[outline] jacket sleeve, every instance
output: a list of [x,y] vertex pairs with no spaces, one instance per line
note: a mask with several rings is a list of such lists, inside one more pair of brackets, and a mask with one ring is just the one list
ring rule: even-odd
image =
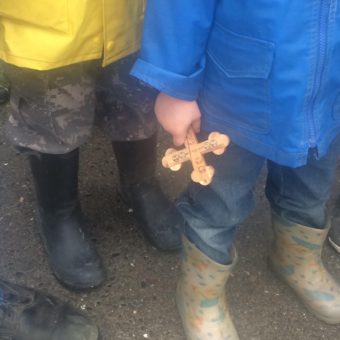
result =
[[213,23],[216,4],[219,0],[148,0],[145,19],[142,46],[139,58],[132,69],[131,74],[161,91],[178,98],[188,100],[196,100],[202,83],[205,66],[205,51],[211,27]]

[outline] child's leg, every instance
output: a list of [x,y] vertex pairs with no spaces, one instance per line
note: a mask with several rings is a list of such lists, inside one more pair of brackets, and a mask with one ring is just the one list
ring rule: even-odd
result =
[[274,212],[282,218],[288,221],[304,225],[309,227],[322,229],[327,227],[327,223],[326,204],[329,198],[335,175],[336,163],[340,147],[340,138],[331,145],[328,155],[320,159],[316,159],[311,152],[307,165],[296,168],[292,168],[279,165],[269,161],[268,164],[268,175],[266,189],[267,197]]
[[273,210],[273,224],[275,235],[275,242],[270,257],[270,263],[275,271],[295,292],[310,311],[318,318],[328,323],[340,323],[340,286],[332,277],[323,265],[321,256],[323,244],[327,235],[329,223],[327,219],[325,206],[329,196],[334,176],[339,143],[335,141],[326,156],[318,160],[311,156],[306,166],[294,169],[269,163],[268,167],[269,171],[266,191]]
[[230,145],[224,154],[218,157],[213,156],[206,160],[215,167],[215,176],[211,185],[206,187],[191,183],[187,191],[180,201],[178,206],[186,221],[186,226],[184,232],[181,274],[177,287],[177,304],[186,334],[187,339],[239,340],[238,336],[229,313],[225,295],[225,285],[236,261],[236,254],[231,247],[233,241],[236,225],[247,217],[253,207],[253,190],[256,180],[264,162],[263,159],[235,145]]
[[157,91],[128,74],[136,58],[136,55],[130,55],[106,67],[100,71],[97,81],[97,105],[96,109],[97,117],[107,135],[111,140],[114,153],[116,158],[119,174],[120,192],[124,201],[132,210],[144,235],[155,247],[161,250],[178,250],[181,246],[180,232],[183,221],[173,203],[161,189],[156,176],[157,154],[157,122],[153,109]]
[[222,264],[231,264],[231,259],[229,250],[233,242],[235,231],[235,226],[244,220],[249,214],[254,206],[253,189],[257,178],[264,163],[264,159],[253,154],[238,146],[233,144],[229,146],[224,154],[218,157],[213,155],[207,160],[209,164],[213,165],[215,169],[215,176],[211,185],[206,187],[193,183],[190,184],[188,189],[179,201],[178,206],[186,221],[184,235],[204,253],[209,257],[215,261]]

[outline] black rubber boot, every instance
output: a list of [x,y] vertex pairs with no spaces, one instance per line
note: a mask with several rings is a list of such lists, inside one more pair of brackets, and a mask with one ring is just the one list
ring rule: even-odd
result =
[[0,339],[9,340],[99,340],[99,332],[97,326],[82,314],[69,305],[62,302],[55,298],[31,289],[10,283],[0,279]]
[[171,201],[163,193],[155,177],[156,159],[156,150],[157,136],[155,135],[150,138],[141,141],[113,142],[113,148],[115,153],[120,175],[120,187],[122,196],[124,200],[132,209],[136,218],[137,219],[144,234],[151,244],[160,250],[178,250],[181,246],[181,242],[180,231],[183,221],[181,216]]
[[82,216],[78,196],[78,177],[79,151],[76,150],[64,155],[55,155],[41,154],[39,156],[29,156],[31,168],[35,184],[40,215],[41,235],[45,245],[48,254],[50,265],[56,277],[63,283],[70,288],[75,289],[86,289],[95,287],[99,285],[103,282],[105,275],[101,260],[95,249],[93,244],[86,232],[86,226]]

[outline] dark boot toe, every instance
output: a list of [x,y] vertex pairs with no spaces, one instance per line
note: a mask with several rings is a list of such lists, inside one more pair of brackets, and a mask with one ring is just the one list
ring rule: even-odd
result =
[[98,262],[92,262],[80,267],[73,266],[59,265],[51,265],[55,275],[58,279],[63,284],[69,288],[77,290],[82,290],[91,289],[100,286],[104,281],[106,276],[104,268],[102,264]]
[[[77,290],[91,289],[101,285],[105,279],[106,275],[102,261],[94,246],[90,242],[90,240],[85,240],[83,241],[86,245],[77,246],[77,239],[73,237],[74,243],[74,247],[72,248],[70,242],[62,242],[59,246],[54,248],[54,252],[49,257],[52,270],[56,276],[63,284],[69,288]],[[51,244],[50,249],[55,245]]]
[[146,221],[143,225],[144,229],[149,231],[145,233],[152,235],[151,236],[151,242],[160,250],[169,251],[173,251],[181,249],[181,228],[183,221],[181,217],[175,208],[171,208],[161,212],[160,220],[152,222],[152,220]]
[[181,232],[184,220],[175,206],[164,194],[161,190],[159,185],[155,183],[135,186],[131,189],[132,195],[128,196],[132,198],[130,204],[139,223],[141,229],[146,237],[153,246],[160,250],[169,251],[177,250],[181,248]]

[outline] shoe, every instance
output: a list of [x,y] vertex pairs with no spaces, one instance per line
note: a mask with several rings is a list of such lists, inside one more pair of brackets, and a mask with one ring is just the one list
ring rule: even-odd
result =
[[52,296],[46,295],[34,290],[7,282],[0,278],[0,339],[7,340],[99,340],[99,332],[97,326],[93,323],[85,316],[67,304]]
[[204,254],[193,244],[183,237],[183,252],[181,268],[181,275],[177,285],[176,300],[179,313],[185,330],[187,340],[238,340],[239,338],[232,321],[228,309],[225,292],[225,285],[236,262],[236,254],[235,252],[233,263],[229,265],[223,265],[215,262]]
[[86,230],[86,226],[83,218],[78,197],[78,175],[79,151],[76,150],[64,155],[56,155],[42,154],[29,156],[30,164],[36,189],[40,221],[40,233],[47,252],[51,268],[56,277],[69,288],[77,290],[88,289],[99,286],[105,278],[105,274],[102,262]]
[[321,256],[324,243],[329,229],[316,229],[293,223],[287,224],[283,224],[275,215],[273,218],[273,226],[275,234],[275,239],[272,251],[269,260],[270,266],[279,277],[290,286],[311,313],[324,322],[331,324],[335,324],[340,323],[340,286],[333,278],[326,269],[323,264]]
[[165,195],[161,189],[159,184],[155,177],[156,159],[156,146],[157,138],[155,134],[151,138],[139,141],[119,142],[113,142],[113,149],[116,156],[120,177],[120,190],[124,201],[132,210],[144,234],[151,244],[160,250],[168,251],[177,250],[181,247],[181,229],[183,225],[183,219],[173,203]]

